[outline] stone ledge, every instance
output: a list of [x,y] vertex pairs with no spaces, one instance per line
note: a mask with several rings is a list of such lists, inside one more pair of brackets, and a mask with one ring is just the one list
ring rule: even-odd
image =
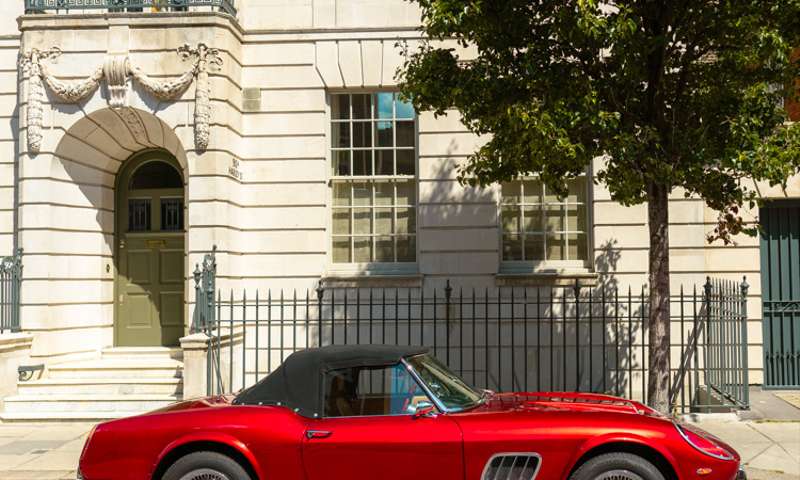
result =
[[0,334],[0,354],[11,352],[17,350],[29,348],[31,347],[33,340],[33,335],[25,332],[18,333]]
[[495,277],[495,282],[497,286],[514,286],[525,287],[529,286],[533,287],[538,286],[554,286],[565,287],[574,286],[577,282],[580,287],[592,287],[598,285],[598,274],[594,272],[580,271],[539,271],[541,272],[521,273],[498,273]]
[[321,281],[324,288],[408,288],[418,288],[422,286],[423,278],[423,274],[335,274],[331,273],[321,278]]

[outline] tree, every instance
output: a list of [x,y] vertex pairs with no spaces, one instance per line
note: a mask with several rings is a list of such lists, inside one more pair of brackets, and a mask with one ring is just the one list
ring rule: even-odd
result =
[[[649,233],[649,405],[661,411],[668,411],[670,290],[669,281],[668,198],[675,191],[703,199],[708,206],[720,212],[719,223],[708,239],[728,242],[739,233],[755,234],[755,226],[741,217],[744,206],[754,207],[759,198],[754,182],[781,184],[800,170],[800,126],[788,123],[782,100],[789,96],[800,69],[800,62],[791,60],[791,47],[800,45],[800,0],[608,0],[409,0],[421,6],[424,41],[407,55],[398,75],[402,90],[419,111],[431,110],[438,116],[455,107],[469,130],[488,139],[459,169],[461,183],[483,186],[527,175],[538,175],[549,187],[566,194],[566,180],[582,174],[597,156],[606,160],[593,179],[607,187],[615,201],[628,206],[647,202]],[[462,59],[456,46],[474,54]]]

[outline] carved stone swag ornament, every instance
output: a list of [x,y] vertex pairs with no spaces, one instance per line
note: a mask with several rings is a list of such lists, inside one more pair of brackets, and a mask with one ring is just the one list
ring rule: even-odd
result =
[[45,99],[44,84],[60,100],[67,103],[77,103],[91,95],[99,86],[101,80],[105,78],[109,93],[109,104],[112,109],[127,109],[128,77],[132,79],[151,95],[161,101],[173,101],[180,97],[196,78],[194,123],[195,137],[195,146],[200,152],[208,148],[211,118],[209,69],[219,70],[223,63],[218,50],[201,43],[194,48],[186,44],[176,50],[182,61],[193,60],[192,67],[176,79],[160,81],[149,76],[138,67],[133,65],[127,55],[108,55],[103,63],[86,79],[68,82],[60,80],[50,73],[47,61],[54,60],[61,55],[61,50],[56,47],[43,51],[33,49],[20,55],[20,65],[28,79],[26,119],[28,149],[35,154],[41,150],[42,106]]

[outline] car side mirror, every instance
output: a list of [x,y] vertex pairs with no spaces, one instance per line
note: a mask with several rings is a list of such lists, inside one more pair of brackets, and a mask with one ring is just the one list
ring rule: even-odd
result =
[[436,412],[436,408],[431,402],[425,401],[421,401],[416,404],[415,410],[413,414],[413,418],[416,419],[435,416]]

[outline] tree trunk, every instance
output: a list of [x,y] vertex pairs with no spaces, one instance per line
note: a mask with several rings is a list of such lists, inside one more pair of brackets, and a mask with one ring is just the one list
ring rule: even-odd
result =
[[665,185],[651,184],[648,188],[648,221],[650,238],[649,253],[649,337],[648,383],[647,394],[648,405],[663,413],[669,413],[670,355],[670,301],[668,215],[668,189]]

